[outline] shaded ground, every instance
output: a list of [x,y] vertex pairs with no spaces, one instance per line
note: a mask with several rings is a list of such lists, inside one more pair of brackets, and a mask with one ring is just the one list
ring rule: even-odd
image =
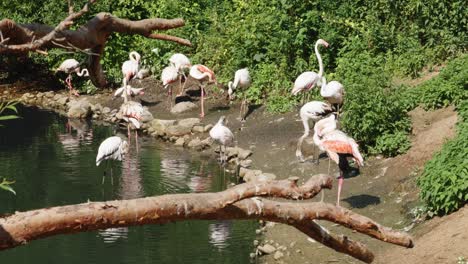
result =
[[[415,177],[426,161],[430,159],[435,152],[439,150],[446,139],[453,137],[457,115],[451,107],[431,112],[416,109],[410,113],[413,121],[412,147],[407,154],[390,159],[376,157],[366,158],[366,167],[362,168],[360,175],[345,180],[341,205],[371,218],[384,225],[399,229],[408,226],[410,222],[405,215],[405,207],[417,199],[417,189],[414,183]],[[234,133],[237,145],[253,150],[253,167],[276,174],[280,179],[297,176],[304,180],[317,173],[326,173],[329,167],[327,158],[323,156],[319,165],[308,162],[299,163],[294,155],[297,141],[303,132],[302,124],[296,111],[284,114],[272,114],[265,112],[264,107],[253,107],[254,111],[249,115],[245,124],[238,120],[239,103],[230,104],[226,99],[226,94],[210,87],[207,92],[205,124],[215,123],[222,114],[228,118],[228,125]],[[376,263],[389,263],[393,260],[405,263],[447,263],[453,263],[460,252],[468,252],[466,244],[467,231],[461,229],[462,223],[466,222],[466,208],[445,218],[428,221],[415,229],[416,248],[407,250],[362,236],[341,227],[323,223],[329,230],[337,234],[344,233],[354,239],[366,243],[378,256]],[[301,233],[286,225],[274,225],[260,239],[274,245],[283,245],[287,247],[284,257],[277,261],[271,256],[262,257],[260,262],[271,263],[358,263],[358,261],[322,246],[318,243],[309,240]],[[168,119],[198,117],[199,108],[185,114],[174,115],[170,113],[166,93],[156,79],[149,78],[142,81],[133,81],[133,87],[146,87],[146,95],[142,97],[143,103],[147,105],[155,118]],[[89,99],[98,101],[104,106],[118,108],[123,100],[119,98],[113,100],[108,89]],[[189,81],[186,85],[192,97],[184,97],[198,104],[197,85]],[[310,137],[303,146],[303,153],[310,158],[312,152],[312,141]],[[336,203],[336,190],[334,189],[325,193],[325,202]],[[329,173],[338,174],[336,164],[331,164]],[[411,262],[403,262],[404,257],[409,254],[413,257]],[[208,150],[202,155],[215,155],[212,150]]]

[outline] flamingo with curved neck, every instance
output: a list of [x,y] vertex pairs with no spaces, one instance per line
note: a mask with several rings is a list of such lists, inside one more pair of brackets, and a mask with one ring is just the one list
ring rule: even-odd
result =
[[297,77],[293,86],[292,95],[298,94],[299,92],[311,90],[313,88],[317,85],[321,85],[321,79],[323,75],[324,71],[322,59],[318,49],[320,45],[327,47],[330,45],[324,40],[319,38],[315,45],[315,52],[319,65],[319,72],[318,74],[312,71],[308,71],[303,73]]
[[327,84],[325,76],[323,76],[322,79],[322,84],[320,92],[321,96],[330,103],[334,107],[337,112],[337,115],[339,115],[340,107],[343,103],[344,99],[344,87],[340,82],[336,81],[332,81]]
[[86,68],[82,69],[81,70],[80,72],[78,67],[78,71],[76,72],[77,76],[89,76],[89,72]]
[[137,76],[139,69],[139,64],[141,57],[139,53],[134,51],[133,51],[129,53],[129,60],[125,61],[122,66],[122,72],[124,76],[123,81],[123,87],[126,87],[129,81],[135,77]]

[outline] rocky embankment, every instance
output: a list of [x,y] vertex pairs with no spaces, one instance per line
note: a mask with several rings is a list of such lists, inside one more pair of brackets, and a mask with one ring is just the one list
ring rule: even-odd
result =
[[[28,92],[19,96],[11,94],[7,91],[3,91],[1,98],[2,101],[16,100],[25,105],[53,111],[72,119],[85,119],[89,118],[100,121],[112,124],[124,124],[123,117],[118,108],[114,107],[108,103],[109,96],[103,95],[88,95],[77,97],[70,97],[68,93],[51,91],[45,92]],[[214,151],[219,153],[219,149],[216,144],[209,136],[208,133],[214,124],[205,124],[198,118],[170,119],[156,119],[148,109],[144,107],[145,110],[141,120],[142,124],[140,131],[150,136],[158,138],[165,141],[171,142],[177,146],[191,149],[197,151]],[[248,158],[253,154],[251,150],[236,147],[226,147],[227,162],[230,166],[234,167],[240,177],[245,181],[263,181],[277,178],[274,174],[261,172],[263,171],[250,168],[253,162]],[[175,105],[173,109],[178,109],[182,106]],[[181,104],[187,104],[183,102]]]

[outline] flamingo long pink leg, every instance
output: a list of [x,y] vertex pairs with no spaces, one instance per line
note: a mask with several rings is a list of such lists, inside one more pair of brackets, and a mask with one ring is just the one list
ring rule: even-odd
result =
[[135,141],[136,151],[138,154],[138,130],[135,130]]
[[201,88],[201,112],[200,117],[203,118],[204,116],[204,84]]
[[340,177],[338,179],[338,185],[337,202],[337,206],[339,206],[340,198],[340,194],[342,189],[343,181],[344,181],[343,172],[340,172]]

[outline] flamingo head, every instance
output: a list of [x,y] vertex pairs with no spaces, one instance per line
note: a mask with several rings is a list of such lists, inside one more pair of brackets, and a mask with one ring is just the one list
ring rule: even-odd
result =
[[223,124],[227,123],[226,118],[223,114],[223,117],[222,115],[218,121],[218,124],[225,125]]
[[234,90],[232,89],[233,83],[231,80],[228,84],[228,92],[229,100],[233,100],[234,98],[233,93],[234,95]]
[[329,43],[322,39],[318,39],[320,40],[317,40],[316,44],[318,45],[322,45],[326,47],[327,48],[329,47]]
[[133,60],[137,62],[138,63],[140,62],[141,56],[138,52],[134,51],[133,51],[131,52],[130,52],[129,56],[130,60]]

